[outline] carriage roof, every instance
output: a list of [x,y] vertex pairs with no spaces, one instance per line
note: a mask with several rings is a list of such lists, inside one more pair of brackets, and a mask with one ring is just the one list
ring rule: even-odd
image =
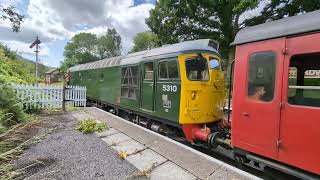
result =
[[320,10],[291,17],[284,18],[279,20],[269,22],[251,27],[247,27],[239,31],[236,36],[234,42],[230,45],[236,45],[263,40],[281,37],[298,34],[311,32],[320,30]]
[[79,71],[91,69],[96,69],[115,66],[121,65],[125,65],[136,64],[149,58],[155,57],[158,56],[171,54],[183,52],[200,50],[203,51],[211,51],[217,53],[218,53],[218,43],[215,41],[208,39],[200,39],[198,40],[186,41],[179,43],[167,45],[165,45],[161,47],[129,54],[125,56],[121,56],[109,58],[97,61],[84,64],[77,65],[73,67],[72,67],[68,70],[72,72],[75,71]]

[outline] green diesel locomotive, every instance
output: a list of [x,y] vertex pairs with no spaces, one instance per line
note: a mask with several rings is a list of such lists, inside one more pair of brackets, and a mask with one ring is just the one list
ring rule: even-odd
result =
[[194,141],[208,136],[211,131],[208,124],[217,122],[223,118],[224,88],[224,77],[221,67],[221,58],[218,52],[218,46],[217,42],[207,39],[202,39],[162,46],[162,47],[134,53],[124,56],[115,57],[85,64],[78,65],[69,69],[71,76],[70,84],[86,86],[88,101],[98,104],[110,112],[162,133],[170,133],[172,129],[177,130],[181,130],[189,142],[193,143]]

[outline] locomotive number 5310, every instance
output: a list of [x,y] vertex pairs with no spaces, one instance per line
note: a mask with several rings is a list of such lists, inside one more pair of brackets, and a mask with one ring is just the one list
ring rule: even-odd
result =
[[168,92],[177,92],[177,86],[175,85],[163,85],[162,88],[163,91]]

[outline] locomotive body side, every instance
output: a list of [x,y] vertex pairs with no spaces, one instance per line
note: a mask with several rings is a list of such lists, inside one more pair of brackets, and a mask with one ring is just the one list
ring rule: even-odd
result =
[[[118,114],[118,110],[150,119],[154,120],[180,128],[185,124],[196,124],[203,128],[204,124],[214,122],[220,120],[223,116],[223,106],[224,88],[223,73],[220,66],[221,60],[219,54],[215,51],[207,49],[195,48],[191,47],[186,51],[179,51],[178,49],[173,53],[169,53],[165,51],[156,55],[144,56],[139,56],[145,52],[138,52],[137,56],[131,55],[116,59],[104,60],[100,62],[81,65],[71,71],[71,84],[82,85],[87,86],[87,99],[114,107]],[[209,65],[213,60],[216,66],[210,69]],[[109,66],[105,64],[114,64]]]

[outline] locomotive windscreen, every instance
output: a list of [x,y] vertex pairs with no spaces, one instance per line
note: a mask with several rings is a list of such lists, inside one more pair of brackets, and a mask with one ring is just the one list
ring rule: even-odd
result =
[[191,58],[187,59],[185,63],[186,65],[186,70],[188,79],[194,81],[207,81],[209,80],[208,67],[207,61],[205,58],[201,57],[194,57],[196,58]]

